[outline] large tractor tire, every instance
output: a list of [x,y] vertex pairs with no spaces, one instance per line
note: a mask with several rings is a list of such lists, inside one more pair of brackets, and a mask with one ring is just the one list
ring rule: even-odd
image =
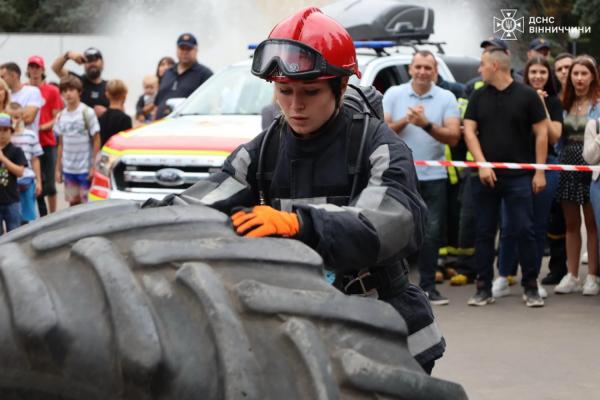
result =
[[466,399],[462,386],[427,376],[407,351],[405,323],[390,305],[374,299],[345,296],[323,280],[322,260],[315,252],[296,240],[270,238],[248,239],[235,235],[226,215],[202,206],[179,206],[145,209],[129,201],[110,201],[70,208],[14,231],[0,239],[0,399],[178,399],[278,399]]

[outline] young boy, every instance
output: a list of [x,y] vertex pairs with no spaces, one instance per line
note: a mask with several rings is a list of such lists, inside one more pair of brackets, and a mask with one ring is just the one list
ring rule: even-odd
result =
[[65,199],[71,206],[86,202],[93,174],[93,163],[100,148],[100,129],[98,120],[93,109],[84,104],[80,100],[82,89],[81,81],[76,76],[68,75],[60,80],[59,88],[64,100],[66,107],[57,117],[54,126],[54,131],[58,139],[56,173],[56,183],[65,183]]
[[11,143],[11,137],[13,130],[11,116],[5,113],[0,113],[0,233],[3,233],[2,223],[6,224],[6,232],[13,230],[21,225],[20,205],[19,194],[17,186],[17,178],[23,175],[27,161],[22,150]]
[[128,91],[124,82],[120,80],[111,80],[107,82],[106,89],[106,95],[109,100],[109,106],[105,113],[100,116],[99,121],[100,127],[101,147],[115,134],[132,128],[132,120],[124,111],[124,105]]
[[22,224],[25,224],[36,219],[37,215],[36,198],[41,192],[42,187],[40,162],[39,157],[43,154],[43,150],[39,142],[38,137],[33,131],[25,128],[25,124],[23,118],[24,109],[19,103],[13,102],[9,104],[8,111],[12,118],[14,132],[11,139],[11,143],[22,150],[27,160],[27,164],[23,176],[18,179],[17,182],[20,194],[20,200]]
[[143,80],[143,87],[144,93],[138,100],[136,107],[136,120],[141,123],[150,123],[154,118],[153,113],[155,109],[154,100],[158,90],[159,82],[156,75],[147,75]]

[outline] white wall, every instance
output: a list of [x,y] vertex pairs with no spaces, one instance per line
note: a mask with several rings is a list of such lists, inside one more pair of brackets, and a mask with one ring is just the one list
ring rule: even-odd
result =
[[[215,71],[232,62],[240,60],[249,55],[246,47],[248,43],[255,43],[265,38],[276,23],[299,8],[309,4],[320,6],[328,4],[332,0],[313,0],[309,2],[301,0],[174,0],[166,3],[163,10],[146,10],[141,3],[124,14],[117,14],[105,21],[103,30],[111,33],[107,35],[10,34],[0,33],[0,62],[15,61],[25,70],[27,57],[34,54],[45,58],[49,80],[58,80],[50,68],[52,61],[67,50],[82,51],[92,46],[102,50],[105,62],[104,79],[118,78],[124,80],[130,89],[126,108],[129,113],[134,114],[135,103],[142,91],[141,82],[145,75],[154,73],[158,59],[168,55],[174,57],[176,39],[179,34],[188,31],[195,34],[199,43],[199,61]],[[479,16],[475,10],[476,0],[406,0],[410,4],[422,4],[432,7],[435,12],[435,34],[431,40],[448,41],[448,54],[465,54],[479,56],[479,41],[491,34],[492,16]],[[70,69],[81,72],[82,68],[71,61],[66,65]]]

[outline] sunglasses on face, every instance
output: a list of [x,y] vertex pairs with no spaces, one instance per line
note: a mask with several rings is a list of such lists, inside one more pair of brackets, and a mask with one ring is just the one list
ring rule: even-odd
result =
[[102,58],[96,55],[87,55],[89,56],[85,56],[86,62],[87,63],[95,62],[96,61]]

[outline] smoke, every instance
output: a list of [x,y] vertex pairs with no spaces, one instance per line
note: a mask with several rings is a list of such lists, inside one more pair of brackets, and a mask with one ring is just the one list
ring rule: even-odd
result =
[[[112,10],[101,29],[112,41],[111,48],[102,51],[109,54],[110,58],[105,55],[105,78],[121,78],[128,84],[130,93],[126,107],[128,111],[133,112],[135,102],[141,93],[142,80],[145,75],[154,74],[159,59],[166,55],[175,59],[176,39],[181,33],[189,32],[195,35],[198,41],[198,61],[210,68],[215,72],[229,64],[249,57],[248,44],[257,43],[265,39],[274,25],[283,18],[306,4],[301,0],[244,0],[174,0],[169,2],[154,0],[127,0]],[[320,0],[312,2],[317,5],[324,5],[330,1]]]
[[[113,7],[101,30],[107,35],[107,40],[102,40],[98,47],[105,53],[105,79],[120,78],[128,84],[130,93],[126,107],[129,112],[133,111],[135,102],[141,93],[143,76],[155,73],[158,60],[164,56],[175,57],[176,39],[183,32],[192,32],[198,40],[198,61],[215,71],[231,63],[249,57],[248,43],[257,43],[265,38],[276,23],[308,3],[302,0],[175,0],[168,2],[156,0],[126,0]],[[480,56],[479,45],[480,41],[491,34],[491,18],[482,18],[483,11],[479,9],[480,2],[473,0],[426,0],[418,2],[411,0],[402,3],[425,5],[435,10],[435,33],[430,39],[449,43],[445,47],[447,53]],[[334,1],[328,0],[312,0],[311,5],[324,6]]]

